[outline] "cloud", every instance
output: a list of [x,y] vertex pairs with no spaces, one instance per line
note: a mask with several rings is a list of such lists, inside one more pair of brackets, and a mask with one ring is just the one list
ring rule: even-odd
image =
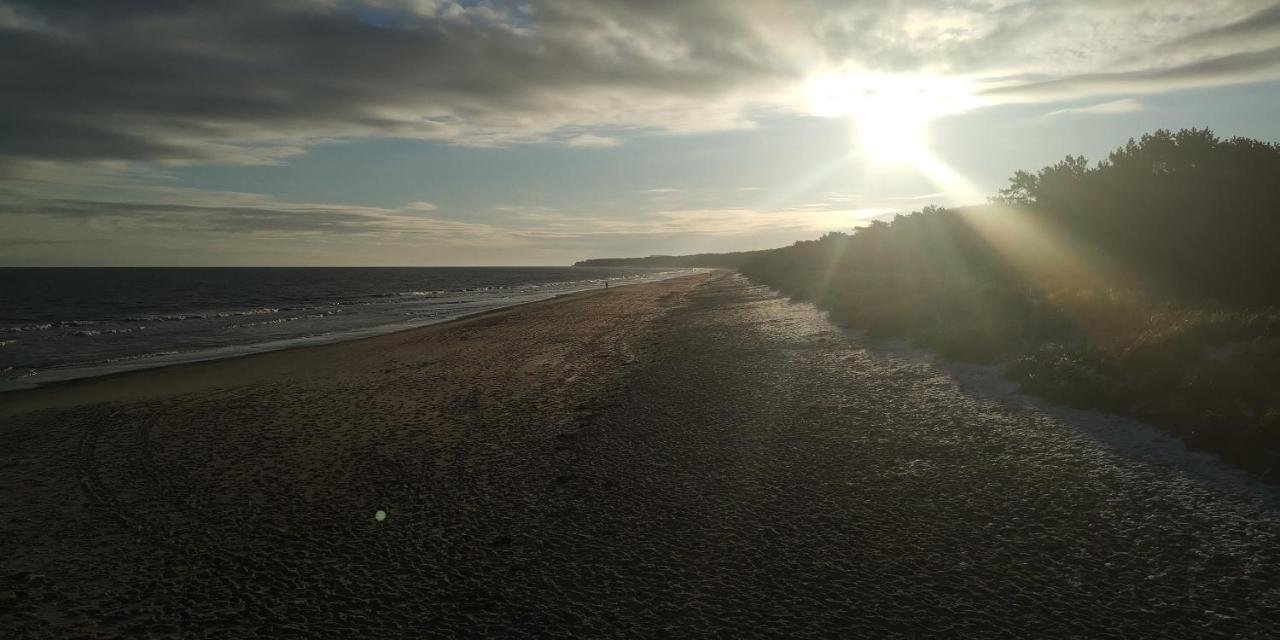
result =
[[664,251],[727,250],[781,245],[831,230],[847,230],[892,210],[859,206],[855,200],[771,209],[753,207],[647,208],[621,217],[613,212],[572,213],[540,205],[502,205],[486,223],[437,218],[411,205],[389,208],[284,201],[256,194],[202,191],[178,188],[145,188],[114,199],[57,197],[46,194],[0,192],[0,264],[261,264],[498,264],[510,261],[517,250],[523,261],[564,264],[597,252],[628,254]]
[[776,208],[752,206],[692,207],[655,205],[622,215],[612,211],[570,212],[543,205],[508,204],[496,206],[485,223],[433,217],[434,203],[414,202],[395,208],[287,201],[254,193],[220,192],[170,187],[136,187],[118,190],[109,197],[63,197],[43,188],[28,190],[0,190],[0,236],[22,237],[4,246],[64,242],[56,236],[19,235],[14,231],[50,225],[88,230],[100,237],[153,232],[190,237],[196,236],[308,240],[328,237],[441,242],[458,245],[507,244],[533,238],[581,238],[695,235],[702,236],[729,236],[778,231],[823,231],[850,227],[864,217],[902,210],[929,196],[909,196],[877,199],[848,194],[828,194],[820,201]]
[[578,147],[614,147],[623,143],[620,139],[613,137],[602,136],[591,134],[580,134],[566,139],[566,144]]
[[347,236],[415,238],[447,238],[453,243],[490,242],[499,232],[491,225],[425,217],[421,208],[409,206],[403,209],[286,202],[254,194],[157,189],[148,197],[125,200],[91,199],[0,195],[0,226],[17,226],[16,221],[42,220],[79,223],[105,233],[115,233],[133,230],[158,230],[190,235],[211,234],[245,236],[259,235],[276,237]]
[[984,97],[1000,102],[1044,102],[1073,99],[1082,96],[1151,94],[1183,89],[1249,83],[1280,78],[1280,46],[1267,50],[1226,55],[1177,66],[1131,71],[1086,73],[1044,81],[997,88],[986,91]]
[[1136,100],[1127,98],[1081,107],[1066,108],[1048,112],[1046,116],[1054,116],[1072,114],[1110,114],[1129,113],[1144,110],[1144,104]]
[[865,71],[938,74],[971,80],[992,102],[1074,100],[1280,77],[1280,50],[1273,48],[1280,11],[1272,1],[1248,0],[1085,2],[1074,0],[904,0],[894,3],[760,0],[712,1],[543,0],[527,3],[436,0],[231,0],[168,3],[0,0],[0,72],[5,79],[5,100],[0,101],[0,173],[29,162],[91,162],[265,164],[285,162],[318,142],[373,137],[412,138],[479,147],[549,141],[578,146],[610,146],[624,140],[616,131],[701,132],[753,126],[761,114],[803,111],[802,86],[816,73]]
[[1242,19],[1222,26],[1193,33],[1165,44],[1160,48],[1164,51],[1191,50],[1239,50],[1245,47],[1270,48],[1275,42],[1280,41],[1280,3],[1262,9]]
[[[613,125],[692,131],[747,125],[734,89],[782,73],[778,62],[740,48],[725,10],[711,6],[673,10],[692,21],[671,33],[665,12],[638,10],[626,3],[551,2],[538,7],[534,16],[502,11],[489,4],[398,2],[306,2],[109,3],[49,2],[3,4],[12,13],[54,28],[41,30],[0,25],[0,61],[8,97],[0,108],[0,155],[76,161],[103,159],[171,162],[274,163],[317,141],[370,136],[418,138],[481,146],[553,140],[558,130]],[[601,145],[604,137],[582,134],[567,141]]]
[[825,202],[778,209],[735,207],[678,208],[651,210],[625,218],[598,216],[579,216],[549,212],[524,217],[529,224],[514,229],[514,233],[523,238],[598,241],[602,239],[691,236],[696,237],[739,237],[784,232],[794,233],[797,238],[832,230],[848,230],[871,218],[893,213],[901,210],[875,207],[838,207]]
[[16,247],[27,247],[47,245],[74,244],[74,242],[65,240],[48,239],[25,237],[9,237],[7,238],[0,238],[0,250]]

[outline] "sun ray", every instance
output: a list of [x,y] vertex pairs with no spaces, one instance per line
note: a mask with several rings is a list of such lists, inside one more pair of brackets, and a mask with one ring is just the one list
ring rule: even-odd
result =
[[985,200],[983,192],[967,178],[935,155],[926,149],[916,156],[913,160],[916,168],[929,180],[936,186],[952,197],[967,203],[979,203]]
[[947,183],[956,183],[954,174],[931,153],[927,137],[927,126],[936,118],[972,108],[977,103],[968,84],[961,80],[922,76],[861,74],[816,76],[808,85],[807,96],[810,111],[819,116],[849,118],[858,125],[858,150],[868,160],[877,166],[914,166],[934,179]]
[[855,152],[848,152],[815,167],[811,170],[790,183],[777,189],[772,190],[767,198],[757,204],[758,208],[771,209],[783,204],[830,176],[856,158]]

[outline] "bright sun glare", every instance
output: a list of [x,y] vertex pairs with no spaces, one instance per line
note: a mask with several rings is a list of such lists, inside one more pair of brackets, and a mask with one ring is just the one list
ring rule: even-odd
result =
[[816,115],[827,117],[849,117],[855,120],[859,129],[859,144],[864,154],[878,164],[890,165],[907,164],[919,165],[930,160],[925,128],[930,121],[940,116],[964,110],[970,106],[970,93],[963,82],[923,76],[867,75],[829,75],[816,78],[809,84],[807,96],[810,110]]

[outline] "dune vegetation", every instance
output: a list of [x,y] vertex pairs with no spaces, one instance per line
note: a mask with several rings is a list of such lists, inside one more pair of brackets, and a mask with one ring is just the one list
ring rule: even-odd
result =
[[845,233],[832,233],[757,256],[740,269],[751,279],[826,308],[833,319],[879,336],[906,336],[951,358],[1000,364],[1023,389],[1061,403],[1128,414],[1171,429],[1193,448],[1207,450],[1274,482],[1280,476],[1280,145],[1239,138],[1222,140],[1205,128],[1173,132],[1161,130],[1130,141],[1094,165],[1076,156],[1035,172],[1019,171],[988,205],[956,209],[932,207]]
[[687,255],[653,255],[645,257],[617,258],[595,258],[578,261],[572,266],[581,267],[641,267],[664,268],[710,268],[735,269],[773,250],[762,250],[721,253],[706,253]]

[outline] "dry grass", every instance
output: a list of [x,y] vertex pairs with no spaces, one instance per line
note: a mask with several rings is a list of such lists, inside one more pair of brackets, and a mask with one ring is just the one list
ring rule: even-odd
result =
[[1122,289],[1016,284],[995,280],[957,279],[844,271],[833,277],[824,269],[795,268],[776,275],[748,268],[748,275],[795,298],[811,300],[828,310],[833,320],[865,329],[873,336],[906,336],[949,357],[969,361],[1003,363],[1009,376],[1026,390],[1060,403],[1127,414],[1161,425],[1182,436],[1189,446],[1218,453],[1226,460],[1274,480],[1280,479],[1280,311],[1235,309],[1174,301]]

